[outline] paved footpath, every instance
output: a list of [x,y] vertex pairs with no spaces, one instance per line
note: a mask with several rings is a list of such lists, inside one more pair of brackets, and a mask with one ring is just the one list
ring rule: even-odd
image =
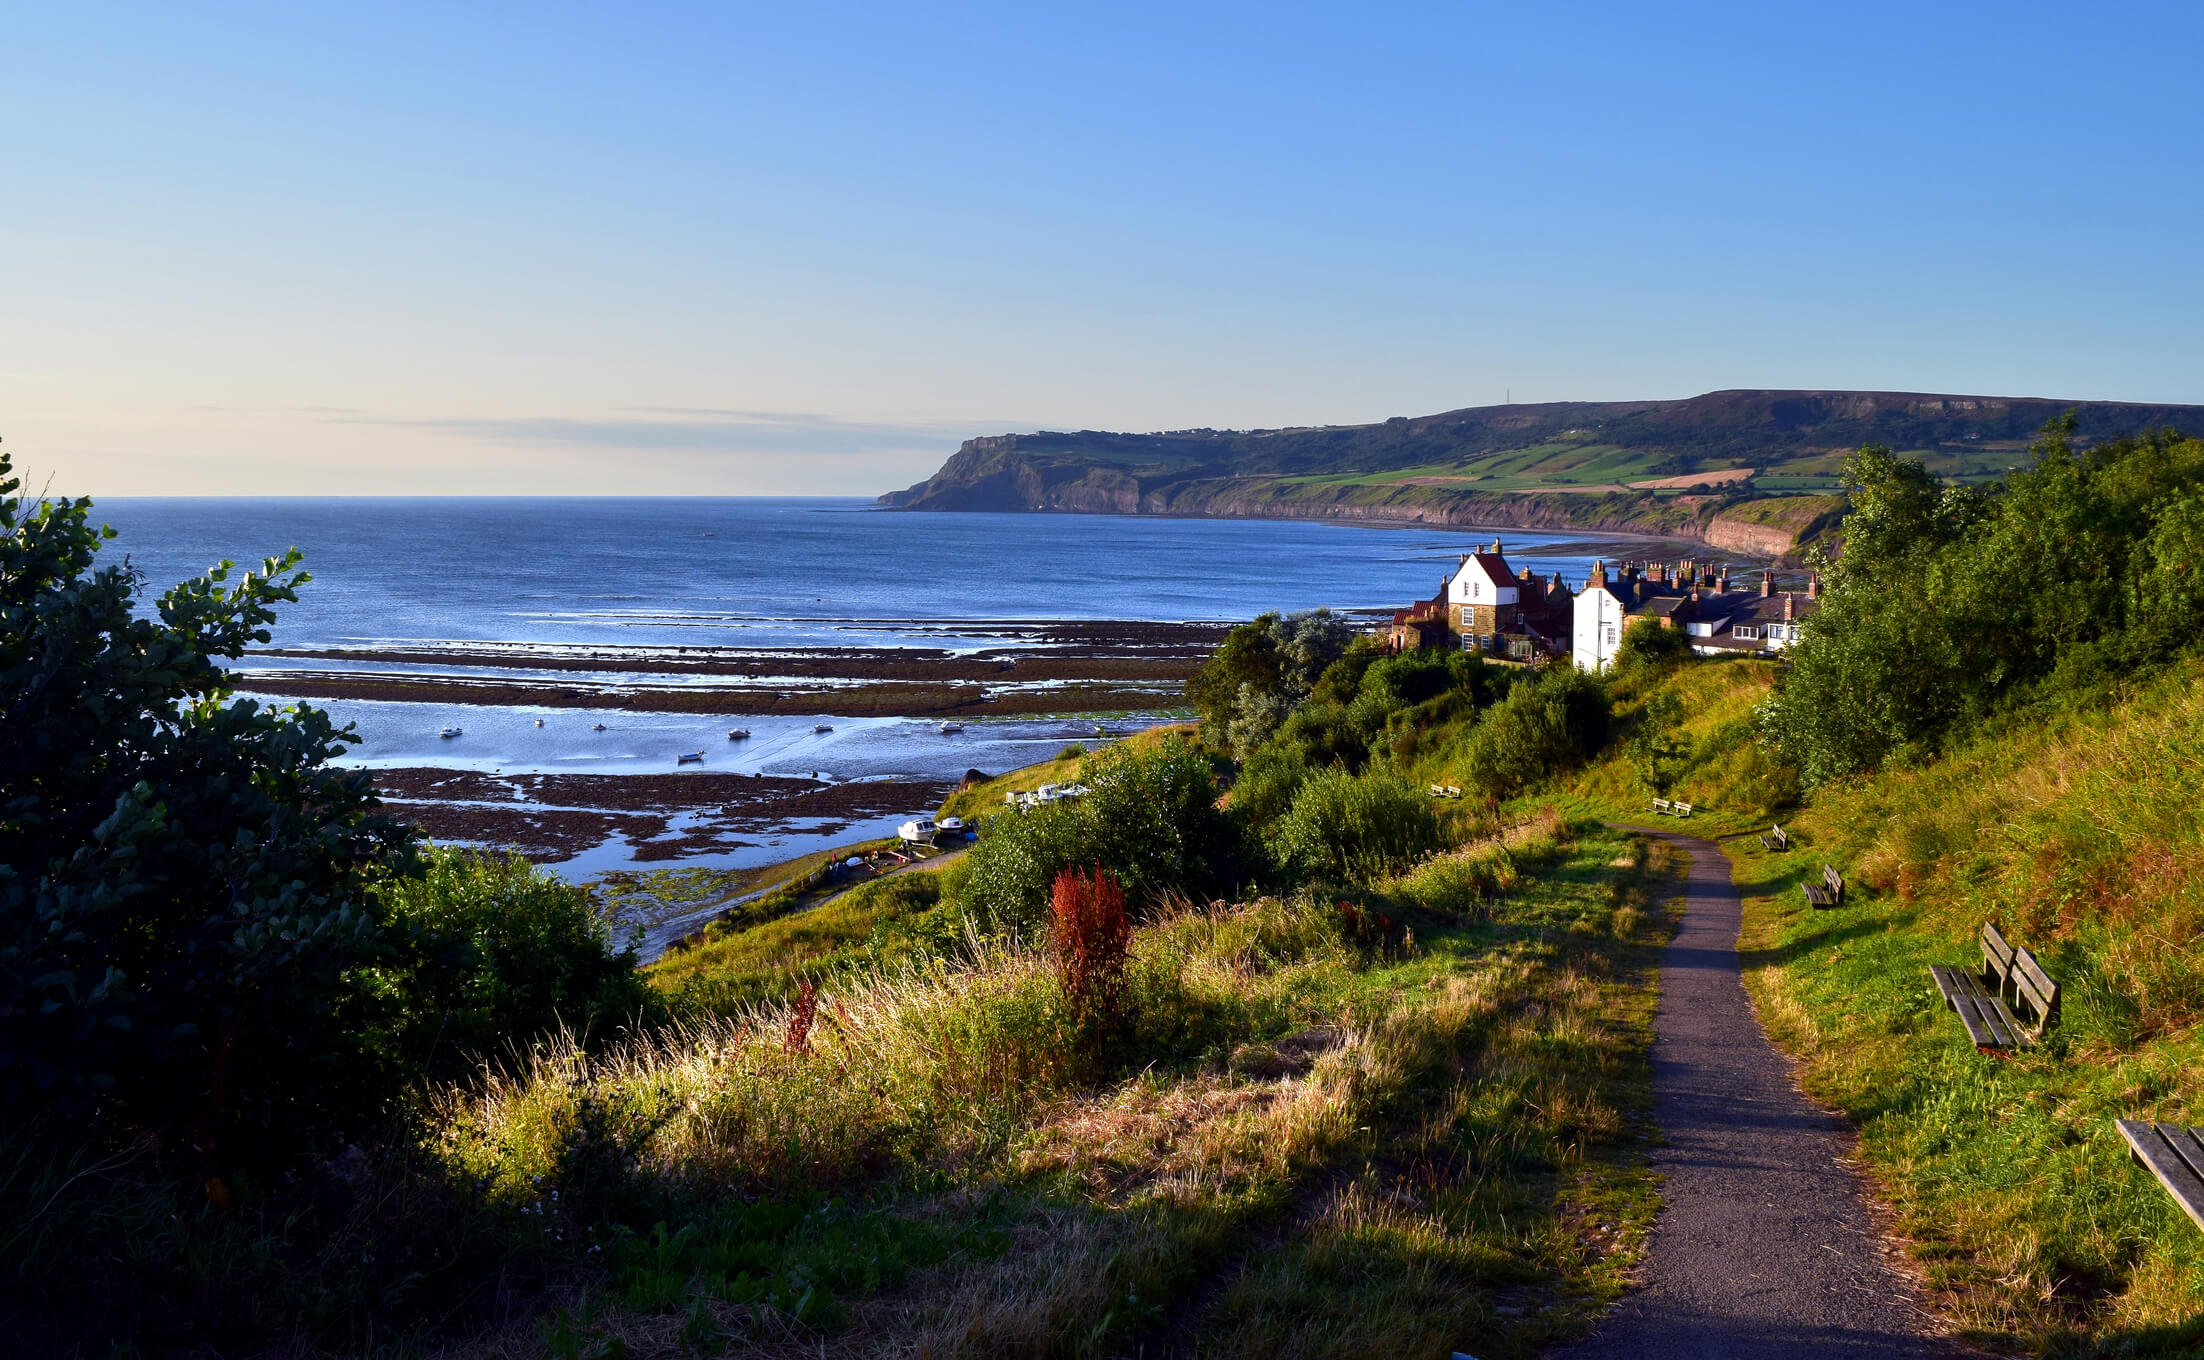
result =
[[1861,1187],[1837,1160],[1846,1147],[1839,1122],[1811,1105],[1794,1087],[1790,1063],[1769,1044],[1743,991],[1737,948],[1742,906],[1725,856],[1710,842],[1689,836],[1655,833],[1690,858],[1686,915],[1664,955],[1652,1061],[1656,1116],[1667,1145],[1655,1150],[1654,1167],[1664,1176],[1663,1209],[1652,1234],[1644,1281],[1587,1341],[1556,1354],[1558,1360],[1662,1360],[1666,1357],[1909,1358],[1949,1355],[1949,1347],[1923,1337],[1910,1286],[1883,1261]]

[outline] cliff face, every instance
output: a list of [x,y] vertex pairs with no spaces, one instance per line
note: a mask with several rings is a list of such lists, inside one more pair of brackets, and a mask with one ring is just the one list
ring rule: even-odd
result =
[[2163,426],[2204,434],[2204,408],[1898,393],[1753,391],[1714,393],[1684,401],[1550,404],[1477,408],[1363,426],[1247,431],[1194,430],[1142,435],[1092,431],[1002,435],[969,440],[926,482],[879,498],[883,504],[913,510],[1041,511],[1326,519],[1371,522],[1607,530],[1692,538],[1740,555],[1781,556],[1834,523],[1830,498],[1756,492],[1755,479],[1780,476],[1784,492],[1832,486],[1840,457],[1868,442],[1920,453],[1940,475],[1981,478],[2024,460],[2029,439],[2051,418],[2071,410],[2085,443]]

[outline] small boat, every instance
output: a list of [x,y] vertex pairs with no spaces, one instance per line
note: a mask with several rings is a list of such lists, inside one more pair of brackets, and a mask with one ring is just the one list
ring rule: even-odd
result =
[[813,729],[815,733],[822,734],[832,732],[834,729],[831,724],[820,723],[815,725]]
[[534,721],[534,726],[540,728],[545,726],[545,719],[539,718]]
[[750,729],[745,728],[735,728],[729,730],[727,736],[730,741],[742,740],[751,737]]
[[899,838],[906,843],[915,844],[932,844],[938,829],[936,823],[929,818],[920,817],[905,822],[898,829]]
[[1094,734],[1098,737],[1107,737],[1108,733],[1106,727],[1100,722],[1094,723]]
[[456,726],[448,726],[439,729],[438,736],[443,739],[453,739],[463,735],[463,728]]
[[594,731],[601,732],[607,730],[605,725],[600,722],[600,723],[593,724],[592,729]]
[[946,735],[954,734],[963,731],[963,724],[955,722],[944,721],[938,726],[939,734]]
[[677,755],[677,765],[691,763],[702,763],[705,758],[705,754],[702,750],[694,753],[686,753]]
[[964,821],[960,818],[952,816],[940,818],[936,823],[936,828],[939,832],[951,834],[961,834],[967,829]]

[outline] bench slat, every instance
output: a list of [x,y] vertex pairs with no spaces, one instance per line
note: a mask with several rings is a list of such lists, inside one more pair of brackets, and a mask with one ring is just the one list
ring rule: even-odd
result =
[[2204,1156],[2204,1146],[2199,1146],[2196,1131],[2171,1125],[2161,1126],[2142,1121],[2116,1120],[2118,1130],[2129,1146],[2134,1159],[2152,1172],[2176,1202],[2200,1228],[2204,1228],[2204,1178],[2183,1154],[2175,1138],[2182,1138],[2199,1156]]
[[1996,1004],[1983,990],[1978,980],[1971,974],[1955,968],[1933,965],[1930,970],[1949,1007],[1959,1018],[1977,1047],[2003,1048],[2012,1046],[2012,1035],[1994,1008]]
[[2056,1018],[2059,1001],[2060,987],[2049,976],[2032,953],[2025,948],[2016,952],[2014,976],[2017,992],[2026,997],[2038,1017],[2039,1027]]
[[2033,1034],[2014,1014],[2001,996],[1986,996],[1982,1003],[1986,1014],[1992,1018],[1992,1027],[2004,1034],[2003,1046],[2016,1049],[2030,1046],[2033,1041]]
[[2001,981],[2010,972],[2016,951],[1993,923],[1985,922],[1980,936],[1985,965],[1997,974]]

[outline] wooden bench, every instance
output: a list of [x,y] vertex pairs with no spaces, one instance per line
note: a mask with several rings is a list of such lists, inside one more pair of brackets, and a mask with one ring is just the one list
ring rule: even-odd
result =
[[1790,847],[1790,839],[1788,833],[1778,824],[1771,827],[1771,832],[1760,835],[1758,839],[1765,849],[1771,852],[1786,852]]
[[1462,790],[1457,786],[1433,783],[1429,787],[1429,795],[1434,798],[1458,799],[1462,798]]
[[1949,1008],[1957,1014],[1979,1051],[2021,1048],[2037,1042],[2058,1017],[2061,991],[2029,950],[2012,947],[1993,923],[1985,923],[1981,932],[1983,967],[1979,974],[1955,967],[1935,965],[1929,969]]
[[1835,908],[1842,905],[1845,888],[1844,880],[1834,867],[1825,864],[1819,884],[1802,880],[1801,889],[1809,905],[1817,909]]
[[1674,816],[1687,819],[1694,812],[1692,803],[1656,798],[1652,800],[1652,809],[1656,815]]
[[2114,1122],[2136,1162],[2151,1171],[2192,1221],[2204,1228],[2204,1136],[2204,1130],[2175,1125],[2164,1125],[2122,1119]]

